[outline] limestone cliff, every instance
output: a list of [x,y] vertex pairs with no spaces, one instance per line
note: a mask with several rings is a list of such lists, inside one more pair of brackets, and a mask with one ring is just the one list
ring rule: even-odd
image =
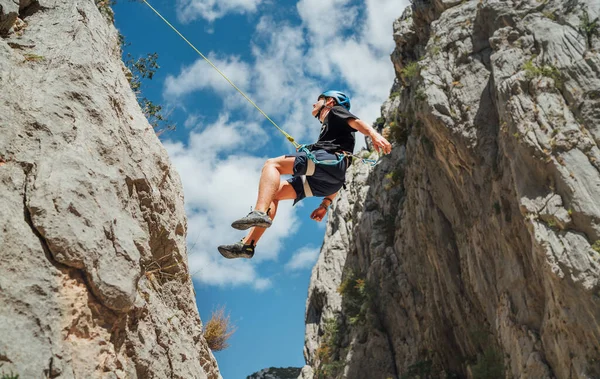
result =
[[279,368],[271,367],[262,370],[251,375],[245,379],[296,379],[300,372],[300,368],[291,367],[283,368]]
[[188,272],[185,239],[187,226],[180,180],[153,130],[144,117],[124,73],[117,31],[106,17],[110,12],[104,3],[104,17],[93,0],[68,1],[64,0],[0,0],[0,366],[0,374],[13,372],[23,378],[220,378],[218,367],[202,335],[202,329]]
[[383,157],[377,168],[354,165],[348,175],[349,187],[336,201],[330,213],[324,245],[312,275],[307,304],[305,356],[308,364],[300,377],[375,379],[409,377],[538,378],[600,378],[600,137],[600,43],[598,21],[600,2],[589,0],[483,0],[479,1],[415,0],[394,25],[396,48],[391,57],[398,76],[379,121],[395,142],[392,156]]

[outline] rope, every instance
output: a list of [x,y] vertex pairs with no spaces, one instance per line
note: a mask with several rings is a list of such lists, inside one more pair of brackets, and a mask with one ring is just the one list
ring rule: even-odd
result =
[[353,154],[349,153],[340,154],[337,160],[333,160],[319,161],[305,145],[301,145],[296,142],[294,138],[281,128],[257,105],[240,89],[200,51],[189,41],[166,19],[153,7],[149,4],[147,0],[141,0],[159,17],[195,51],[213,68],[236,90],[253,106],[274,126],[285,136],[287,140],[291,142],[298,151],[302,151],[306,153],[308,158],[312,160],[315,164],[330,165],[335,165],[342,161],[346,156],[350,156],[354,159],[359,159],[364,163],[369,163],[373,166],[377,164],[376,160],[361,158]]
[[221,71],[204,55],[190,42],[167,20],[154,8],[145,0],[141,0],[158,16],[176,33],[191,47],[211,66],[236,90],[253,106],[272,124],[298,149],[300,146],[291,135],[290,135],[281,128],[259,107],[240,89]]

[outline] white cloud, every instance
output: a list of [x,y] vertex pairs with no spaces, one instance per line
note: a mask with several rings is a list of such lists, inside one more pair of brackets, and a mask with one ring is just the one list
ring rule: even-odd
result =
[[409,0],[364,0],[366,8],[366,20],[363,25],[362,32],[363,40],[378,49],[384,52],[391,53],[393,37],[393,22],[401,15],[403,11],[409,4]]
[[184,123],[184,127],[187,129],[189,129],[198,124],[201,116],[197,115],[191,114],[189,114]]
[[[255,62],[253,73],[253,89],[256,100],[267,113],[277,118],[281,127],[297,139],[299,143],[312,143],[318,136],[320,125],[311,115],[312,105],[321,90],[314,79],[308,77],[305,70],[307,64],[305,53],[307,46],[303,37],[302,29],[284,24],[278,24],[269,18],[262,18],[257,27],[259,38],[265,42],[260,45],[254,45],[252,51]],[[277,29],[277,33],[272,32]]]
[[300,0],[297,4],[297,9],[300,16],[309,32],[309,38],[316,42],[330,40],[338,36],[344,30],[353,26],[356,21],[358,14],[358,9],[354,6],[350,6],[351,0],[330,0],[326,1],[320,0]]
[[256,11],[262,0],[177,0],[177,16],[180,22],[186,23],[201,18],[211,22],[226,15],[231,13],[238,14],[252,13]]
[[[390,54],[394,47],[393,34],[393,22],[409,4],[408,0],[364,0],[364,14],[355,15],[356,7],[352,7],[349,17],[345,12],[332,11],[326,14],[320,14],[317,4],[320,0],[299,0],[298,9],[304,26],[308,30],[310,45],[308,49],[306,61],[310,62],[307,71],[318,78],[323,78],[323,82],[332,77],[346,84],[349,93],[352,99],[353,113],[368,122],[373,122],[380,114],[380,106],[387,97],[394,78],[394,71],[390,59]],[[350,22],[354,27],[354,33],[350,37],[343,35],[343,30]],[[343,3],[347,4],[346,0],[329,1],[326,6],[338,6]],[[341,16],[346,20],[338,20]]]
[[318,257],[320,252],[320,248],[307,247],[303,247],[295,253],[293,255],[289,262],[285,265],[285,269],[290,271],[294,271],[312,268]]
[[270,280],[258,277],[255,266],[246,261],[238,260],[213,259],[209,254],[203,253],[198,253],[198,250],[193,250],[187,253],[189,254],[190,271],[194,279],[199,281],[204,284],[221,287],[243,285],[253,286],[256,290],[265,290],[270,284]]
[[255,256],[252,260],[227,260],[218,253],[217,246],[223,244],[230,244],[238,241],[246,234],[230,227],[232,221],[246,214],[255,203],[261,168],[266,158],[248,155],[237,151],[262,147],[255,142],[265,140],[263,131],[257,124],[241,122],[229,122],[227,115],[221,115],[218,121],[213,124],[203,127],[201,132],[190,132],[187,143],[168,141],[164,143],[173,163],[180,175],[184,187],[186,210],[188,217],[188,236],[190,271],[196,274],[194,278],[205,284],[221,286],[232,285],[250,285],[259,290],[268,288],[271,280],[260,276],[256,269],[256,264],[262,261],[276,259],[282,248],[284,239],[297,231],[299,223],[291,202],[282,202],[279,207],[275,221],[258,244]]
[[[167,98],[178,98],[199,90],[212,90],[221,96],[237,94],[234,88],[211,66],[204,59],[200,58],[191,65],[182,68],[177,78],[169,74],[165,80],[165,87],[163,95]],[[219,59],[215,54],[211,53],[206,56],[214,65],[242,90],[248,87],[251,67],[247,64],[240,61],[239,57],[234,56],[230,56],[224,59]]]

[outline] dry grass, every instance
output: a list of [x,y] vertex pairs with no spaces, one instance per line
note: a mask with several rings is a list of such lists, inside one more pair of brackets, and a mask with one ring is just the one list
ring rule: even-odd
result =
[[228,340],[234,333],[236,331],[236,327],[231,323],[229,314],[225,315],[225,307],[221,307],[212,312],[211,318],[205,325],[204,336],[210,349],[214,351],[220,351],[229,347]]

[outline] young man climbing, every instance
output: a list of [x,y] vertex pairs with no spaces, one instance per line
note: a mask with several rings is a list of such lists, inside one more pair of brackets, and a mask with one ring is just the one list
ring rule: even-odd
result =
[[[239,242],[229,245],[218,246],[219,252],[226,258],[252,258],[257,244],[264,232],[272,223],[280,200],[294,200],[294,204],[306,197],[315,196],[325,197],[320,206],[311,213],[311,219],[320,222],[324,217],[330,205],[345,181],[345,174],[351,158],[338,159],[339,155],[345,152],[353,153],[355,142],[354,132],[358,131],[370,137],[376,150],[386,154],[391,153],[391,144],[369,125],[350,113],[350,99],[342,92],[330,90],[319,95],[317,102],[313,104],[312,115],[320,121],[322,126],[318,141],[307,147],[319,163],[315,163],[304,151],[267,160],[263,167],[260,179],[258,197],[254,210],[244,217],[233,222],[232,227],[241,230],[252,228],[248,235]],[[289,180],[281,180],[281,175],[293,175]]]

